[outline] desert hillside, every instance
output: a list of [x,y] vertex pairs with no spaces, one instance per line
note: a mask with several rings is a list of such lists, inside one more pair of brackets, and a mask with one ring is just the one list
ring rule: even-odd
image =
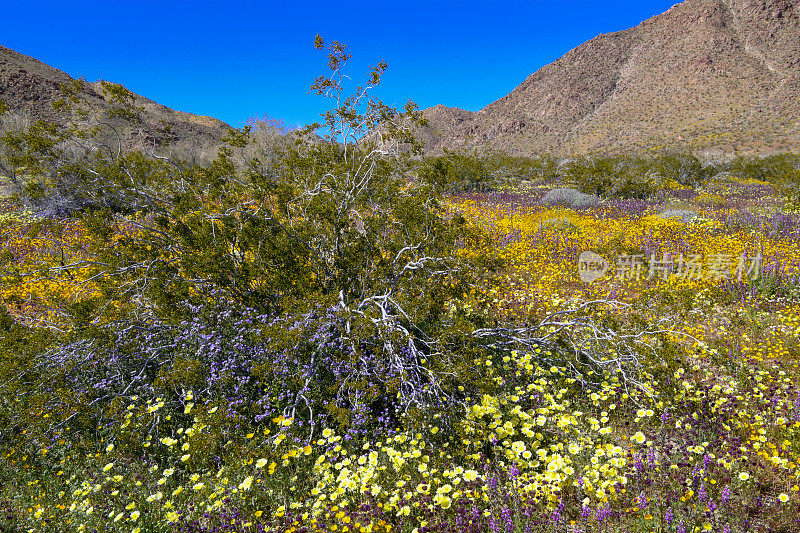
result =
[[537,70],[510,93],[475,113],[439,105],[425,110],[430,125],[422,134],[432,152],[444,147],[489,148],[526,156],[546,149],[557,153],[622,152],[664,148],[697,151],[711,148],[748,153],[766,153],[796,148],[800,142],[800,4],[795,0],[687,0],[629,30],[600,35],[575,48],[556,61]]
[[[0,46],[0,98],[14,111],[21,112],[32,119],[63,124],[74,118],[56,111],[51,104],[63,98],[61,86],[76,81],[69,75],[30,57]],[[173,149],[197,152],[213,150],[228,128],[227,124],[213,118],[174,110],[136,94],[134,105],[143,109],[142,115],[146,124],[163,130],[168,126],[170,131],[169,140]],[[80,79],[77,94],[78,106],[89,112],[86,123],[108,122],[122,135],[124,144],[131,145],[139,138],[138,128],[120,119],[109,120],[106,113],[114,105],[102,89],[100,80],[92,83]],[[106,134],[113,135],[109,129]]]

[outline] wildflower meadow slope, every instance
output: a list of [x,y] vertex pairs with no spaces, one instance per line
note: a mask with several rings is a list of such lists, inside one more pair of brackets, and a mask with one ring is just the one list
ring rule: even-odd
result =
[[[502,268],[470,297],[447,303],[450,315],[481,313],[487,323],[532,322],[593,300],[602,302],[585,312],[609,327],[624,327],[627,322],[667,322],[654,334],[663,337],[660,351],[642,351],[636,375],[625,378],[612,364],[598,366],[592,379],[582,380],[543,345],[473,356],[470,365],[493,385],[492,392],[466,397],[467,408],[455,416],[391,417],[396,426],[368,432],[339,431],[336,423],[309,428],[277,411],[265,418],[242,408],[249,399],[218,386],[247,387],[232,361],[186,390],[192,372],[161,386],[166,396],[120,395],[99,418],[72,408],[83,401],[67,388],[4,397],[4,416],[26,417],[3,442],[2,496],[8,529],[39,531],[362,531],[791,531],[797,529],[800,399],[797,391],[800,315],[797,279],[799,220],[763,193],[764,184],[727,184],[709,206],[705,190],[687,201],[669,194],[642,201],[605,201],[581,210],[541,205],[538,200],[549,185],[522,183],[511,189],[450,196],[447,209],[486,231],[491,240],[461,253],[496,257]],[[59,277],[60,263],[91,260],[92,249],[80,244],[80,223],[45,225],[9,206],[3,224],[7,274],[2,295],[10,313],[21,325],[5,328],[42,328],[56,321],[75,284]],[[728,271],[687,276],[620,269],[612,260],[609,273],[591,284],[580,281],[576,258],[585,249],[616,260],[620,255],[729,257]],[[210,322],[185,325],[181,339],[195,351],[219,349],[220,342],[253,354],[259,341],[244,337],[211,335],[223,317],[208,316]],[[736,279],[735,259],[762,254],[761,275]],[[659,214],[675,202],[697,213],[689,223]],[[48,232],[56,232],[69,247],[48,247]],[[258,325],[260,318],[240,316],[240,326]],[[45,392],[61,398],[45,410]]]

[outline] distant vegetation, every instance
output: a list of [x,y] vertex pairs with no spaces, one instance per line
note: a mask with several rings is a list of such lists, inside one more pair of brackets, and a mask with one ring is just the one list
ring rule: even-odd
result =
[[582,156],[571,158],[555,158],[546,154],[532,158],[508,156],[500,153],[487,155],[445,150],[443,156],[427,156],[419,166],[421,175],[445,186],[448,191],[490,190],[507,185],[516,185],[522,180],[555,179],[573,186],[584,193],[610,198],[647,198],[666,188],[685,187],[693,188],[703,186],[713,177],[721,174],[746,182],[759,181],[773,185],[789,195],[798,188],[800,181],[800,154],[788,152],[783,154],[763,157],[751,156],[737,156],[725,162],[705,161],[691,154],[669,153],[653,156],[608,155]]
[[[800,376],[800,155],[711,162],[686,154],[525,158],[451,151],[424,158],[412,133],[421,116],[413,102],[396,111],[370,98],[387,65],[373,66],[365,84],[348,93],[343,74],[349,57],[343,44],[314,42],[327,52],[329,70],[311,88],[334,102],[321,123],[296,132],[263,118],[230,133],[214,161],[163,155],[168,133],[147,122],[123,87],[109,86],[117,115],[138,124],[144,142],[136,151],[97,141],[95,125],[75,122],[63,129],[0,109],[0,168],[8,194],[0,202],[0,504],[0,531],[232,531],[402,533],[481,531],[794,531],[800,502],[800,401],[795,384]],[[585,250],[609,260],[610,271],[592,284],[579,280],[577,258]],[[72,107],[68,86],[61,107]]]

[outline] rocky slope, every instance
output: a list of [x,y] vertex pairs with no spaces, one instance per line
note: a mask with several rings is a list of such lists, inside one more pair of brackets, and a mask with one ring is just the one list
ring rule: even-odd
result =
[[625,31],[599,35],[530,75],[524,82],[507,95],[475,113],[439,105],[424,111],[430,125],[420,132],[432,153],[444,148],[496,149],[523,156],[545,151],[557,153],[617,153],[643,150],[678,149],[701,153],[708,149],[746,153],[763,153],[800,148],[800,0],[686,0],[663,13]]
[[[71,120],[82,120],[88,125],[104,122],[111,125],[118,132],[125,147],[134,146],[142,140],[138,127],[120,118],[109,119],[107,111],[116,105],[103,90],[100,81],[91,83],[81,80],[75,80],[65,73],[30,57],[18,53],[11,49],[0,46],[0,98],[14,111],[28,116],[32,120],[42,120],[64,125]],[[142,116],[149,129],[164,129],[169,126],[170,134],[159,137],[168,137],[170,142],[167,146],[157,148],[157,153],[167,153],[171,150],[180,152],[184,155],[213,156],[229,126],[216,119],[173,110],[136,94],[134,105],[143,109]],[[61,86],[75,83],[79,89],[75,94],[78,99],[77,106],[89,112],[87,118],[80,118],[76,115],[56,111],[52,104],[63,97]],[[105,125],[100,132],[111,144],[116,144],[116,133]]]

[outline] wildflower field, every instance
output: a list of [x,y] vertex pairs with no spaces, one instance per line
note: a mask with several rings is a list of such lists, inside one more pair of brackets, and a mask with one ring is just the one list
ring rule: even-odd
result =
[[[448,195],[447,212],[459,214],[492,238],[462,253],[498,258],[503,266],[471,295],[443,303],[449,315],[480,313],[491,323],[534,323],[554,313],[601,301],[586,310],[608,325],[657,324],[663,341],[657,351],[642,350],[635,372],[612,364],[583,380],[544,347],[465,356],[475,381],[456,386],[465,392],[463,408],[429,415],[404,413],[366,431],[368,413],[355,413],[346,425],[331,416],[315,427],[288,415],[282,382],[254,401],[251,379],[265,368],[248,368],[237,355],[267,350],[257,335],[275,328],[276,317],[218,305],[192,309],[195,319],[180,322],[177,337],[153,330],[120,332],[114,343],[131,345],[152,358],[169,343],[168,372],[157,372],[143,394],[110,394],[110,383],[77,382],[75,366],[88,365],[98,370],[97,381],[113,381],[123,362],[93,360],[85,338],[73,340],[59,313],[71,303],[101,290],[89,277],[75,284],[58,267],[95,257],[83,220],[44,222],[5,201],[1,236],[6,267],[1,295],[8,310],[3,319],[3,388],[3,436],[0,500],[5,510],[0,526],[9,531],[521,531],[798,531],[800,400],[797,389],[800,323],[799,255],[800,216],[785,210],[770,184],[711,180],[699,188],[665,188],[646,200],[605,200],[582,210],[542,205],[539,199],[554,184],[527,180],[495,191]],[[611,259],[625,253],[645,256],[639,272],[611,260],[608,274],[589,284],[578,278],[577,256],[586,249]],[[648,271],[653,253],[656,258],[700,255],[703,270],[686,273]],[[24,368],[30,355],[61,342],[62,349],[50,368]],[[659,215],[668,207],[677,205],[698,215],[688,222]],[[737,276],[736,261],[745,253],[748,268],[761,252],[761,268]],[[308,337],[301,319],[277,326]],[[31,370],[51,389],[26,389]],[[727,269],[710,269],[713,256],[727,256]],[[106,305],[121,310],[128,304],[109,299]]]
[[[359,143],[311,142],[261,123],[234,132],[211,163],[185,162],[143,151],[68,151],[50,130],[5,133],[6,163],[20,172],[0,211],[0,531],[362,533],[697,532],[800,531],[800,215],[797,210],[800,163],[797,154],[714,163],[686,155],[528,160],[447,152],[441,157],[402,157],[381,139],[365,141],[378,125],[412,146],[401,118],[415,115],[411,103],[401,115],[374,104],[358,112],[359,97],[327,115],[329,129],[340,134],[362,127]],[[330,45],[330,78],[320,77],[311,89],[338,92],[345,47]],[[125,117],[137,113],[118,92]],[[371,70],[374,85],[385,67]]]

